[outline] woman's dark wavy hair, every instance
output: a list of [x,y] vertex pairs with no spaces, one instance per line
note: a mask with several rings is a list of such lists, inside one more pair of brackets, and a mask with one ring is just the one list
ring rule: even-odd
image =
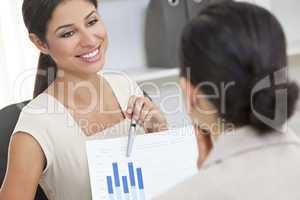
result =
[[[23,19],[29,33],[33,33],[37,35],[40,40],[47,43],[46,34],[49,22],[55,9],[60,3],[65,0],[24,0],[22,7]],[[49,56],[41,53],[39,59],[38,64],[38,68],[36,77],[35,82],[33,97],[37,96],[41,93],[56,79],[57,71],[57,66],[53,59]],[[85,0],[91,3],[97,8],[98,4],[97,0]]]
[[[243,2],[228,1],[210,6],[205,9],[196,17],[189,22],[184,29],[181,40],[181,48],[180,52],[181,60],[181,76],[189,79],[193,85],[197,86],[199,84],[207,81],[217,86],[220,92],[222,83],[227,84],[232,82],[236,85],[227,88],[225,98],[224,111],[221,107],[222,103],[222,98],[214,99],[209,99],[218,110],[221,117],[227,122],[233,123],[236,126],[250,125],[258,130],[261,134],[266,133],[275,128],[280,128],[293,113],[299,94],[298,86],[292,82],[285,82],[279,85],[271,85],[270,87],[264,88],[251,95],[252,90],[259,81],[268,76],[274,78],[273,74],[287,67],[286,40],[282,27],[276,18],[267,10],[258,6]],[[286,105],[285,109],[287,114],[286,118],[278,121],[273,124],[265,123],[257,114],[261,115],[269,119],[273,119],[275,115],[276,98],[278,89],[283,89],[287,92]],[[201,91],[205,94],[212,94],[212,87],[201,87]]]

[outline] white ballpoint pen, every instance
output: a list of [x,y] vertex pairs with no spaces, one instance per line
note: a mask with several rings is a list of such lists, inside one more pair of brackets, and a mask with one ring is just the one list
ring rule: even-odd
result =
[[134,139],[135,137],[136,128],[137,124],[135,120],[132,118],[134,117],[132,117],[130,125],[128,137],[127,150],[126,156],[129,157],[130,157],[132,151]]

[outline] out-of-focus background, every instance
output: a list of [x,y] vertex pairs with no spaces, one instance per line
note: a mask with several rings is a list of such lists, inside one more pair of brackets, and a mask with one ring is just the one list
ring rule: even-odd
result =
[[[99,0],[99,11],[109,32],[110,44],[106,59],[105,69],[110,69],[124,71],[141,85],[166,114],[170,126],[179,127],[190,122],[185,113],[184,104],[178,84],[177,40],[184,23],[191,18],[205,5],[215,0]],[[38,56],[38,52],[29,41],[26,29],[23,23],[21,10],[22,0],[5,0],[1,2],[0,13],[0,109],[9,104],[20,102],[32,98],[33,88]],[[299,82],[300,74],[300,0],[249,0],[248,1],[262,6],[270,10],[279,20],[283,26],[288,40],[289,69],[290,77]],[[300,133],[300,109],[298,104],[298,113],[290,120],[290,124]]]

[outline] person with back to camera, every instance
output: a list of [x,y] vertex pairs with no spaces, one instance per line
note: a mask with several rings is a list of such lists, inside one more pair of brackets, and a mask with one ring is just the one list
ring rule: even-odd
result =
[[188,23],[184,29],[181,40],[181,59],[182,63],[180,83],[186,98],[189,113],[195,128],[199,152],[198,164],[199,172],[155,199],[168,200],[217,200],[268,200],[300,200],[299,184],[300,172],[300,140],[287,126],[286,121],[294,111],[299,92],[298,86],[294,83],[288,82],[285,74],[287,65],[286,44],[285,36],[281,26],[274,16],[267,10],[252,4],[239,2],[225,2],[208,7]]
[[33,200],[38,184],[40,184],[49,200],[87,200],[92,198],[88,172],[88,166],[85,145],[86,140],[98,138],[117,137],[116,133],[127,135],[132,117],[139,122],[137,132],[141,134],[166,130],[167,126],[166,120],[160,111],[148,98],[144,97],[142,92],[135,82],[124,75],[115,73],[97,73],[103,68],[108,39],[106,30],[97,11],[97,0],[24,0],[22,10],[25,24],[28,30],[30,39],[41,52],[36,80],[33,100],[23,108],[10,141],[8,164],[5,179],[0,191],[0,200]]

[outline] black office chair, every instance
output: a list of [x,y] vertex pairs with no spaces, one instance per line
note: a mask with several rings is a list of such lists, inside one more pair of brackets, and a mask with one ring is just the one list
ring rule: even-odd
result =
[[[10,105],[0,110],[0,184],[1,186],[6,172],[7,162],[8,147],[10,138],[16,124],[19,117],[19,115],[22,109],[29,101],[25,101],[17,104]],[[41,187],[39,186],[38,185],[37,192],[35,198],[35,200],[48,200]]]

